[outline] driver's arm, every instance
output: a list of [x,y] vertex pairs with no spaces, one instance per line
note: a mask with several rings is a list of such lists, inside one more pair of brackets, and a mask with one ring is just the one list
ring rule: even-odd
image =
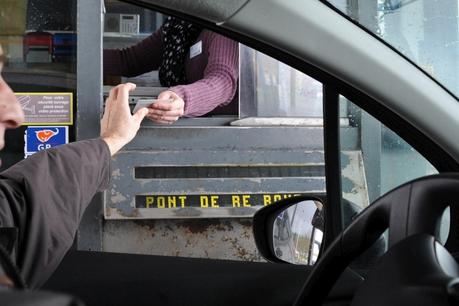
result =
[[114,87],[107,101],[104,117],[101,123],[101,137],[96,139],[80,141],[37,153],[13,166],[0,174],[0,227],[18,228],[17,250],[14,259],[23,277],[30,287],[38,287],[51,275],[73,242],[75,234],[84,211],[96,192],[103,190],[108,186],[110,174],[110,157],[135,136],[141,121],[148,111],[144,108],[131,116],[128,104],[128,92],[135,88],[133,84],[127,84]]

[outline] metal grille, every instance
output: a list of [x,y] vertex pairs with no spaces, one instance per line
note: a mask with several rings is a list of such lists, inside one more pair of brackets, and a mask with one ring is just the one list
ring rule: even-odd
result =
[[319,177],[324,176],[324,167],[320,165],[303,166],[297,165],[291,166],[212,166],[208,167],[192,166],[175,166],[135,167],[135,179],[161,179],[192,178],[239,178],[292,177]]

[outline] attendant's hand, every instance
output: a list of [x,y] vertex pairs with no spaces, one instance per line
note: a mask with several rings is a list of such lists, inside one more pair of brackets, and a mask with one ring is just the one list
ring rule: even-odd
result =
[[129,92],[135,89],[135,84],[131,83],[127,83],[125,84],[121,84],[111,89],[109,96],[106,101],[105,109],[103,117],[101,121],[101,137],[107,144],[110,150],[112,156],[133,139],[140,127],[140,125],[143,119],[148,113],[148,108],[140,108],[134,115],[131,115],[128,99],[129,97]]
[[184,113],[184,108],[185,104],[182,98],[172,91],[167,90],[163,92],[158,96],[158,100],[165,100],[163,101],[159,101],[149,106],[149,112],[147,116],[149,119],[155,122],[165,124],[171,124],[178,120]]

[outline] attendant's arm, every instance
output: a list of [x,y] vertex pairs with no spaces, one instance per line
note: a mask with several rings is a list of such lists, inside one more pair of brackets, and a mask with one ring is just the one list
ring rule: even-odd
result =
[[221,105],[225,105],[231,102],[237,89],[238,73],[238,45],[235,41],[215,33],[211,32],[212,37],[209,48],[209,53],[208,62],[202,79],[191,84],[175,86],[170,89],[183,99],[185,103],[184,114],[185,117],[194,117],[204,115]]
[[237,89],[238,79],[238,43],[216,33],[210,32],[211,37],[209,49],[208,62],[202,79],[191,84],[171,87],[168,91],[163,92],[157,99],[171,100],[173,102],[157,102],[150,106],[149,111],[148,118],[159,123],[174,123],[180,116],[189,117],[195,117],[204,115],[221,105],[225,105],[232,101]]
[[163,43],[162,40],[161,28],[154,33],[134,46],[122,49],[104,49],[103,54],[103,67],[104,75],[111,75],[131,77],[155,70],[158,70],[162,60]]

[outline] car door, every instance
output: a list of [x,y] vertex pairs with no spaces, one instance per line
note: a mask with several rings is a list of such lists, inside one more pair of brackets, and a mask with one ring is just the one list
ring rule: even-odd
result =
[[[327,226],[322,248],[327,247],[349,220],[344,219],[341,203],[343,198],[355,202],[363,208],[384,192],[410,179],[433,173],[458,170],[459,145],[456,140],[454,130],[459,127],[458,117],[459,109],[456,98],[405,58],[323,2],[317,1],[237,1],[217,6],[215,1],[202,1],[197,4],[192,1],[130,1],[140,5],[200,21],[210,27],[278,59],[307,74],[323,83],[325,169],[327,197],[326,210]],[[258,263],[227,263],[209,260],[188,260],[153,257],[137,257],[134,261],[118,254],[109,266],[128,265],[131,271],[139,272],[143,269],[150,277],[142,277],[155,289],[149,301],[189,304],[197,303],[206,304],[243,303],[285,305],[292,303],[311,267]],[[405,165],[405,161],[399,157],[417,160],[410,167],[423,170],[408,175],[394,174],[395,179],[387,176],[394,173],[385,165]],[[365,177],[362,193],[349,187],[349,180],[356,177]],[[349,168],[350,160],[362,161],[364,171],[356,174]],[[146,296],[148,289],[131,285],[127,287],[148,300]],[[114,280],[119,279],[113,271],[109,273],[104,270],[99,281],[105,280],[109,274]],[[94,267],[96,271],[104,266],[100,257]],[[451,251],[457,246],[453,239],[449,234]],[[344,112],[348,121],[341,122],[340,117]],[[116,291],[111,290],[112,297],[120,298]],[[352,291],[342,294],[343,299],[348,298]],[[176,269],[160,269],[165,266],[174,266]],[[93,259],[85,258],[84,262],[91,263]],[[456,226],[451,217],[451,229]],[[450,214],[454,216],[458,213],[451,209]],[[135,284],[143,283],[141,276]],[[360,267],[367,268],[368,260]],[[61,271],[69,272],[64,265]],[[392,151],[386,149],[385,145],[392,147]],[[122,279],[131,278],[123,274]],[[204,292],[197,297],[196,292]]]

